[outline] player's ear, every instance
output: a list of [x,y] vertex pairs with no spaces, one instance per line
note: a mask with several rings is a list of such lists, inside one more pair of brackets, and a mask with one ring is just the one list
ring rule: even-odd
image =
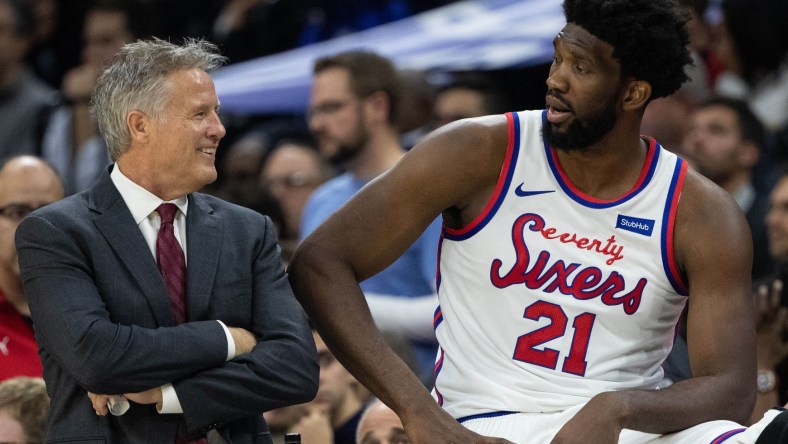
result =
[[652,92],[651,85],[647,81],[641,80],[631,80],[624,95],[623,106],[625,110],[634,110],[644,108],[648,102]]

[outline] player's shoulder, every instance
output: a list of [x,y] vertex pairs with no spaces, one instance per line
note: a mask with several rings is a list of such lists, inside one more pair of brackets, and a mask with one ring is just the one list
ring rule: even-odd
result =
[[436,130],[434,134],[454,137],[471,142],[484,138],[499,138],[508,135],[509,119],[506,114],[497,114],[463,119],[452,122]]
[[723,231],[742,229],[743,224],[746,229],[746,220],[743,212],[732,196],[723,189],[692,168],[688,168],[680,198],[677,217],[683,222],[677,226],[688,226],[701,231],[707,229],[712,224]]
[[420,156],[435,157],[439,159],[451,159],[454,165],[461,160],[477,165],[480,160],[492,157],[500,157],[505,153],[509,139],[509,119],[502,114],[463,119],[449,123],[435,130],[429,134],[410,151]]

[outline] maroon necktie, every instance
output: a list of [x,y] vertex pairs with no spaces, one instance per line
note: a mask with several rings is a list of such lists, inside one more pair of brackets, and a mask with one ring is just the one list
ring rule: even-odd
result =
[[[186,298],[186,269],[183,251],[174,234],[174,227],[173,222],[178,209],[177,205],[170,203],[163,203],[157,209],[161,222],[156,244],[156,255],[159,268],[167,286],[174,318],[178,325],[187,321]],[[179,432],[175,440],[175,444],[207,444],[207,439],[201,438],[191,440],[186,437],[185,433]]]
[[178,325],[187,321],[186,298],[186,269],[183,251],[174,234],[173,220],[179,208],[173,203],[163,203],[156,210],[160,216],[161,222],[156,243],[156,256],[159,268],[167,287],[174,318]]

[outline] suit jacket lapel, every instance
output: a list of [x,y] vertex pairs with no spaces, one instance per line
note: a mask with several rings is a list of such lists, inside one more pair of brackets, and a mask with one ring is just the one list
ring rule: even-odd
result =
[[217,253],[220,248],[222,233],[218,217],[213,214],[213,210],[200,194],[190,194],[189,199],[189,206],[186,225],[187,251],[187,287],[189,320],[200,320],[208,318],[211,292],[217,269],[219,257]]
[[111,166],[101,177],[97,184],[89,192],[89,205],[91,210],[96,213],[94,220],[95,225],[107,241],[119,259],[124,264],[141,288],[144,295],[158,324],[162,326],[170,326],[174,325],[169,299],[165,285],[155,261],[139,228],[134,222],[133,218],[124,200],[112,182],[109,173]]

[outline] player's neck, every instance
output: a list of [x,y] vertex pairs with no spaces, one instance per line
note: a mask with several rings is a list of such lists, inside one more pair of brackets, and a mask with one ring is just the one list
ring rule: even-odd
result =
[[570,181],[577,189],[590,196],[603,200],[612,200],[624,194],[634,186],[639,178],[643,168],[648,150],[648,143],[638,137],[630,137],[625,141],[617,140],[609,136],[594,146],[582,150],[568,151],[556,150],[560,164]]

